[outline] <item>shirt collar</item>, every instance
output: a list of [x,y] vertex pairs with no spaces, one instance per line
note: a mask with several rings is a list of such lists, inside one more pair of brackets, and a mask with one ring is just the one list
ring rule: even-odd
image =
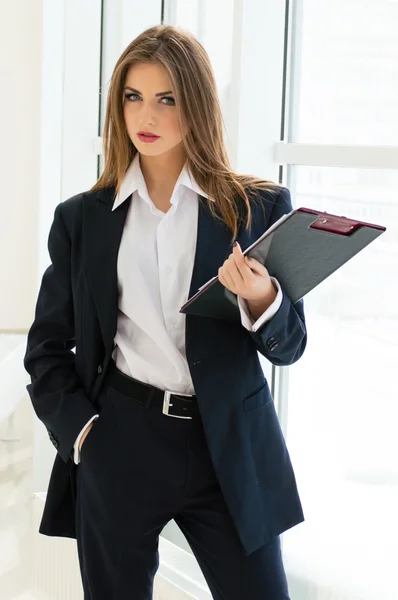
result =
[[[112,209],[113,211],[119,206],[133,193],[137,191],[142,198],[149,203],[151,203],[146,184],[140,165],[139,158],[139,153],[137,152],[126,172],[121,185],[119,194],[116,197]],[[171,203],[175,205],[178,201],[178,195],[174,192],[178,191],[179,186],[183,186],[207,198],[208,194],[203,191],[194,179],[185,162],[185,164],[178,178],[173,191]]]

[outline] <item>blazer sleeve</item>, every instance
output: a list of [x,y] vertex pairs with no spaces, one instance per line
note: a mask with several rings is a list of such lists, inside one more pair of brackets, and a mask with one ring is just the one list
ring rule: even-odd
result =
[[[255,332],[248,331],[256,344],[259,352],[273,364],[277,366],[287,366],[293,364],[303,355],[307,342],[307,335],[304,311],[304,303],[302,299],[298,301],[293,305],[281,285],[283,295],[281,304],[275,315]],[[290,193],[287,187],[282,187],[273,207],[268,224],[268,228],[285,214],[293,210]]]
[[73,456],[73,445],[84,424],[98,412],[86,394],[80,381],[75,372],[75,354],[72,350],[75,346],[74,312],[71,279],[71,243],[63,220],[61,203],[55,209],[53,222],[49,232],[48,245],[51,263],[44,273],[36,304],[34,321],[28,333],[24,365],[32,381],[27,387],[36,415],[46,426],[50,439],[65,463]]

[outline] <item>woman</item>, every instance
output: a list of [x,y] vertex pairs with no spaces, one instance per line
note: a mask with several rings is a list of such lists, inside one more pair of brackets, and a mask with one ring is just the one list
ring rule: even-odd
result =
[[[48,535],[76,537],[85,599],[95,600],[125,599],[150,600],[158,559],[158,535],[169,520],[174,519],[187,538],[216,600],[281,600],[289,597],[281,556],[279,534],[304,520],[293,471],[268,386],[259,361],[258,351],[276,365],[290,365],[302,356],[307,342],[302,300],[293,306],[276,279],[257,261],[248,262],[241,252],[292,207],[288,189],[275,183],[237,174],[230,168],[223,141],[221,113],[209,58],[197,39],[177,27],[157,26],[146,30],[127,47],[117,62],[110,83],[104,135],[105,170],[92,189],[57,205],[49,237],[51,264],[43,276],[33,324],[29,332],[25,364],[33,382],[27,387],[34,407],[57,450],[40,531]],[[221,283],[238,296],[241,323],[180,314],[180,306],[217,272]]]

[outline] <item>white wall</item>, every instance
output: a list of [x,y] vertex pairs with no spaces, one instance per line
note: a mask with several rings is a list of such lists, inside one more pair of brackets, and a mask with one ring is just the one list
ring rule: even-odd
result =
[[0,111],[2,142],[0,146],[1,207],[0,232],[0,279],[1,283],[0,306],[0,330],[25,330],[29,325],[33,317],[32,307],[37,285],[37,231],[38,215],[41,82],[41,42],[42,0],[21,0],[13,2],[0,0]]
[[[48,0],[0,0],[0,106],[2,141],[0,152],[0,174],[2,185],[0,231],[0,332],[27,331],[32,324],[39,286],[44,272],[50,262],[47,249],[48,235],[56,205],[74,194],[89,189],[97,180],[97,154],[95,148],[98,129],[101,11],[100,0]],[[34,491],[45,491],[55,452],[43,424],[37,419],[35,425],[34,472]]]

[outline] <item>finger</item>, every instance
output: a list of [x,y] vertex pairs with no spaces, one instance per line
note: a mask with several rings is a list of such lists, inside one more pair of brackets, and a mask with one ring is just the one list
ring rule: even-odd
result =
[[250,267],[246,261],[245,257],[242,252],[241,247],[237,241],[232,254],[233,260],[238,271],[241,277],[241,282],[245,287],[249,287],[253,282],[253,275],[252,271]]
[[225,268],[220,268],[219,273],[219,278],[222,284],[229,289],[235,293],[235,286],[234,281],[228,272]]
[[229,286],[224,276],[220,274],[219,273],[218,278],[220,282],[225,288],[229,289]]
[[249,259],[248,257],[245,257],[246,263],[251,270],[252,271],[261,275],[265,275],[269,273],[265,266],[255,259],[253,258]]
[[232,281],[235,288],[241,288],[245,285],[245,281],[236,263],[234,256],[230,255],[229,259],[225,263],[224,267],[225,271],[228,275]]
[[224,275],[228,288],[235,293],[237,288],[236,280],[227,270],[224,274]]

